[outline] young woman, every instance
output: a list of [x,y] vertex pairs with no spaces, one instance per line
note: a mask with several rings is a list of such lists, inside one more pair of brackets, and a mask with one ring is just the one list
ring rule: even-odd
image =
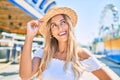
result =
[[[42,80],[80,80],[81,76],[84,71],[88,71],[94,74],[100,80],[112,80],[112,79],[106,71],[104,71],[104,70],[100,64],[92,54],[87,50],[80,47],[76,45],[76,42],[74,32],[74,28],[77,22],[77,16],[75,12],[71,9],[66,7],[56,7],[58,8],[53,8],[48,11],[43,17],[42,19],[38,20],[33,20],[27,23],[27,32],[23,49],[21,56],[20,65],[20,75],[23,80],[27,80],[31,78],[33,75],[37,74],[37,79]],[[32,42],[35,35],[36,35],[39,29],[40,33],[44,36],[45,40],[45,44],[44,49],[40,49],[38,50],[34,53],[34,57],[33,59],[31,58]]]

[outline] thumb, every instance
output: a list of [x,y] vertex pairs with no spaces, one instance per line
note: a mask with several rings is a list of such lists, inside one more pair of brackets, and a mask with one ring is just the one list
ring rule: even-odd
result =
[[38,19],[38,28],[41,29],[42,25],[43,25],[44,21],[40,19]]
[[42,21],[38,20],[38,26],[41,26],[42,25],[44,21]]

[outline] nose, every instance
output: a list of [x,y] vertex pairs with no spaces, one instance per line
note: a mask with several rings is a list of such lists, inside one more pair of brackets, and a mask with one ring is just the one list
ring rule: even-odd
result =
[[59,27],[59,31],[63,31],[63,29],[64,29],[62,25],[57,26]]

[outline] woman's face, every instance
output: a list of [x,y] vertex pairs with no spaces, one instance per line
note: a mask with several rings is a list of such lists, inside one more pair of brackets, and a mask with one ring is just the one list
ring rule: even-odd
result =
[[68,37],[68,24],[62,15],[57,15],[53,17],[50,22],[51,22],[50,25],[52,36],[56,38],[59,42],[64,41],[64,42],[67,41]]

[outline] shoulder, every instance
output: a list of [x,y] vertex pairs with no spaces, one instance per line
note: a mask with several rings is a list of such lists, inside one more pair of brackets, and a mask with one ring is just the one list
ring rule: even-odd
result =
[[80,61],[83,65],[84,66],[85,66],[87,71],[92,72],[97,70],[101,68],[103,66],[101,64],[97,59],[89,50],[84,48],[80,48],[78,54],[78,58],[79,56]]
[[78,51],[78,57],[83,60],[86,59],[87,59],[93,55],[91,53],[88,49],[84,48],[79,48]]

